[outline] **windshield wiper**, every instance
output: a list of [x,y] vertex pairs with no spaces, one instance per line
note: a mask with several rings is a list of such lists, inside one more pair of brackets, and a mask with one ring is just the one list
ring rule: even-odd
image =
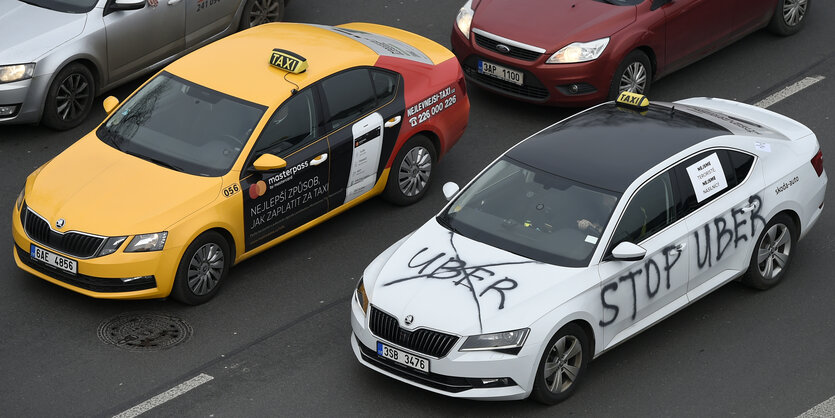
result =
[[164,167],[180,172],[184,171],[182,168],[167,162],[147,156],[128,151],[123,151],[128,154],[145,160]]
[[449,221],[449,220],[446,215],[437,215],[436,218],[437,222],[447,229],[454,233],[461,235],[461,234],[457,229],[453,227]]

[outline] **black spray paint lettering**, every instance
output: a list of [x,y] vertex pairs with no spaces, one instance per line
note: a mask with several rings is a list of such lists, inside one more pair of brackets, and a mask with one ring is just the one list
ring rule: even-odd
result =
[[[714,259],[712,254],[711,235],[711,223],[704,224],[702,235],[697,229],[694,233],[697,253],[697,268],[712,267],[714,261],[720,261],[731,243],[737,248],[740,241],[747,241],[750,236],[752,240],[756,237],[758,222],[765,226],[766,220],[760,213],[762,202],[760,196],[754,195],[749,198],[747,207],[731,210],[730,214],[734,225],[733,230],[727,227],[728,223],[724,216],[717,217],[712,221],[716,233],[715,238],[716,254]],[[739,229],[746,223],[750,223],[750,235]],[[749,219],[740,219],[737,215],[743,215],[747,210]],[[727,238],[727,242],[723,243],[723,238]]]

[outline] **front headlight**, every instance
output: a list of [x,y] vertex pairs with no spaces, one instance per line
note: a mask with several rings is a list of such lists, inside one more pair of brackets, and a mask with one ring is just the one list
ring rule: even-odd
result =
[[163,249],[167,238],[167,232],[160,232],[156,233],[136,235],[127,246],[123,252],[135,252],[158,251]]
[[497,350],[520,348],[522,347],[530,330],[531,329],[526,328],[517,330],[495,333],[469,336],[462,345],[459,351]]
[[469,39],[470,30],[474,14],[474,10],[471,8],[472,0],[468,0],[460,9],[456,18],[456,24],[459,30]]
[[25,184],[19,195],[16,201],[16,211],[20,211],[25,198]]
[[363,278],[361,278],[355,291],[355,298],[362,309],[364,313],[367,313],[368,305],[369,302],[364,286]]
[[33,63],[26,64],[21,64],[0,66],[0,83],[5,83],[18,81],[27,79],[32,77],[35,64]]
[[609,37],[587,42],[576,42],[564,47],[552,55],[546,62],[551,64],[564,63],[576,63],[590,61],[596,59],[602,54],[609,42]]
[[111,237],[106,240],[104,245],[100,251],[98,255],[101,256],[107,255],[116,252],[121,245],[127,237],[125,236],[121,236],[117,237]]

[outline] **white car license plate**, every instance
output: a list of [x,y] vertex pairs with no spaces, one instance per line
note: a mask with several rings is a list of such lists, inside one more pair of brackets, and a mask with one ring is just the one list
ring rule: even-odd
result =
[[524,76],[522,72],[514,70],[495,64],[479,60],[478,63],[478,72],[487,75],[509,82],[519,85],[523,85]]
[[422,358],[384,344],[378,341],[377,344],[377,354],[385,358],[395,361],[399,363],[428,373],[430,370],[430,362],[428,359]]
[[32,258],[64,271],[73,274],[77,274],[77,262],[69,258],[61,256],[41,248],[33,244],[30,244],[30,256]]

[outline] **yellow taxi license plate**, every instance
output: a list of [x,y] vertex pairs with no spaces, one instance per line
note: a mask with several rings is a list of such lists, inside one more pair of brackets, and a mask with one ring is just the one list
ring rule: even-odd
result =
[[74,275],[77,274],[78,265],[76,261],[70,258],[64,257],[41,248],[33,244],[30,244],[30,256],[34,259],[61,270]]

